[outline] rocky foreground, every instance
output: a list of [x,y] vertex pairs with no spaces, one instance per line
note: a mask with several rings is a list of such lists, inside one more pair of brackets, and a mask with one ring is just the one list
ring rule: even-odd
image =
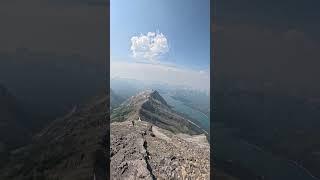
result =
[[110,142],[111,148],[110,152],[111,164],[111,179],[119,180],[126,179],[200,179],[210,179],[210,174],[209,143],[208,143],[205,135],[195,135],[191,136],[186,134],[175,134],[164,129],[159,128],[148,122],[143,121],[139,120],[133,120],[121,122],[115,122],[111,124]]

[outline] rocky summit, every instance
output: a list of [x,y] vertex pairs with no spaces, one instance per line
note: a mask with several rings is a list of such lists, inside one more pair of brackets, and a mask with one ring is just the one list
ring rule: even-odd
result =
[[119,180],[122,179],[210,179],[210,151],[209,144],[206,137],[198,127],[187,119],[175,112],[170,107],[157,91],[147,90],[132,97],[115,110],[116,113],[125,112],[111,123],[110,130],[110,157],[111,179]]

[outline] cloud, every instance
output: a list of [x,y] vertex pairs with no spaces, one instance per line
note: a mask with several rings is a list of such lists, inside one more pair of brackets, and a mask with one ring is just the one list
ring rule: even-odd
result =
[[169,66],[161,64],[133,63],[123,62],[119,62],[111,61],[110,68],[110,72],[111,78],[127,78],[134,79],[146,82],[158,82],[165,83],[171,85],[184,86],[200,90],[209,91],[210,87],[210,75],[209,71],[205,70],[199,71],[183,68]]
[[166,37],[163,33],[157,32],[149,32],[146,34],[140,34],[140,36],[133,36],[131,39],[131,47],[130,49],[132,53],[132,56],[137,59],[141,59],[153,61],[159,60],[159,58],[163,55],[167,54],[169,51],[168,41]]

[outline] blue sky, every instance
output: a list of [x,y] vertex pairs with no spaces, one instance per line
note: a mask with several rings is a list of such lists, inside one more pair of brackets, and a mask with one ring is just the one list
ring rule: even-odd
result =
[[[210,11],[209,0],[203,0],[199,1],[191,0],[136,0],[132,1],[122,0],[111,0],[110,5],[111,17],[111,30],[110,34],[111,42],[111,63],[122,62],[132,63],[133,62],[139,62],[150,63],[154,66],[169,66],[174,67],[180,70],[200,72],[203,76],[204,72],[209,73],[210,61]],[[145,49],[142,39],[151,39],[160,44],[154,43],[152,48]],[[160,41],[155,41],[156,38]]]

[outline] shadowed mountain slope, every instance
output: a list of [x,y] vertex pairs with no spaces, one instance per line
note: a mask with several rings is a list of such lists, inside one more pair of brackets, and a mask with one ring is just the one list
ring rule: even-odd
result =
[[32,142],[27,146],[23,147],[11,152],[10,159],[5,166],[0,171],[0,179],[16,179],[22,180],[27,179],[70,180],[75,179],[79,180],[83,179],[93,179],[94,175],[97,179],[106,179],[107,168],[106,165],[107,163],[105,151],[107,145],[106,138],[108,131],[106,117],[109,117],[108,108],[109,98],[105,97],[99,98],[89,105],[77,107],[74,107],[70,113],[63,117],[55,120],[34,137]]
[[6,153],[10,150],[26,143],[30,140],[30,134],[28,130],[27,126],[26,118],[23,113],[18,104],[15,97],[3,86],[0,83],[0,158],[1,156],[0,163],[1,167],[2,163],[6,159],[7,155]]

